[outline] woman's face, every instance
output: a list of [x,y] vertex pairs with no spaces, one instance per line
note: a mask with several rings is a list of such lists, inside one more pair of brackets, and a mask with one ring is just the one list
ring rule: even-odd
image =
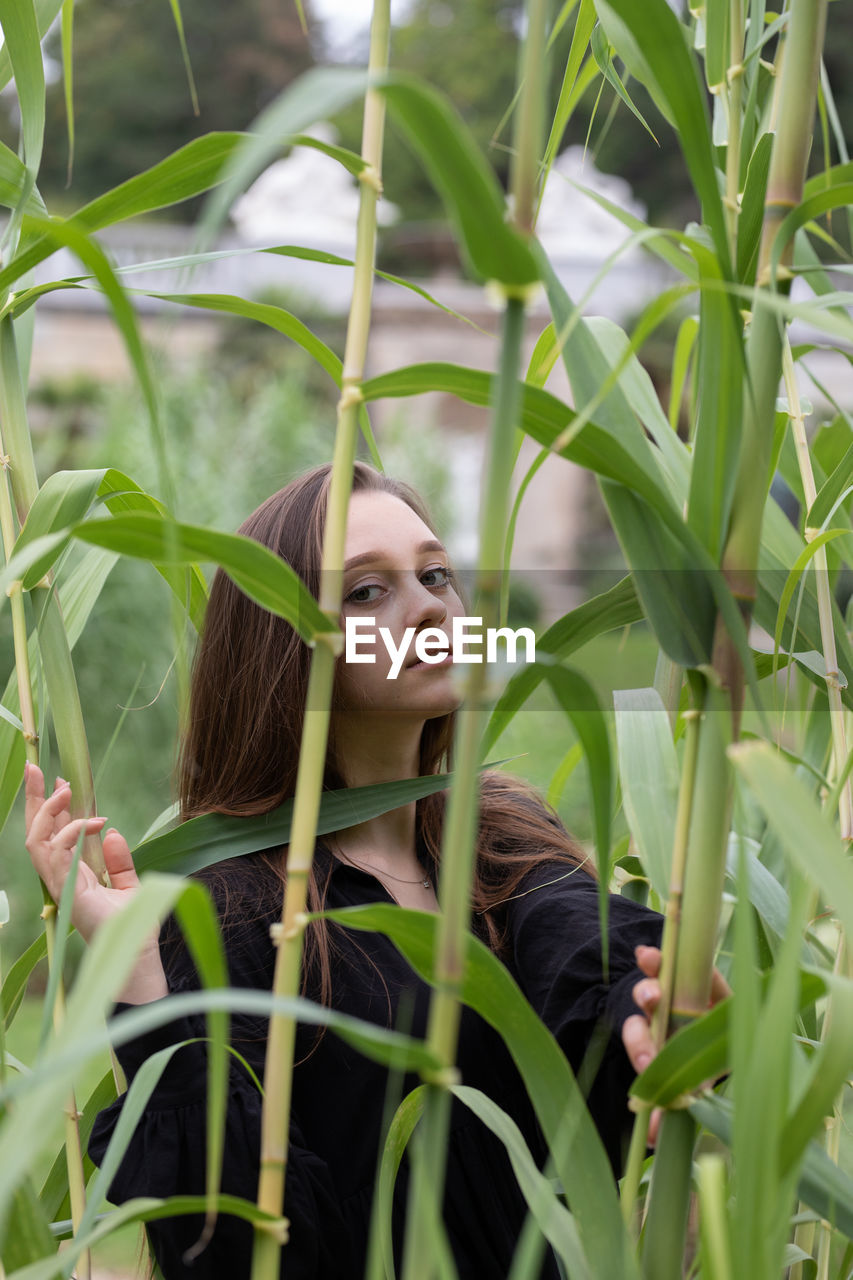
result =
[[[383,715],[424,720],[450,713],[459,705],[450,658],[434,666],[417,660],[415,638],[427,628],[439,630],[450,648],[452,619],[466,612],[455,588],[447,552],[426,524],[404,501],[386,492],[361,492],[351,495],[346,533],[341,624],[344,630],[347,619],[360,621],[358,653],[375,656],[375,663],[346,661],[346,653],[338,660],[337,679],[340,713],[374,717]],[[379,629],[386,628],[388,644]]]

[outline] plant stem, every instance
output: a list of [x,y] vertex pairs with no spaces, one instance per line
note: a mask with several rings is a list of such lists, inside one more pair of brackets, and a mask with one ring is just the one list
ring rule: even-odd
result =
[[[826,685],[833,745],[833,780],[839,777],[848,757],[845,723],[845,713],[841,693],[832,611],[832,598],[825,547],[818,547],[813,556],[823,653],[826,671]],[[786,336],[783,346],[783,371],[788,402],[789,417],[803,485],[806,509],[811,507],[817,494],[790,344]],[[839,798],[840,835],[848,842],[853,840],[853,798],[849,778],[842,788]],[[811,542],[821,530],[807,527],[804,532],[806,542]]]
[[775,236],[786,215],[801,201],[818,81],[828,0],[792,0],[788,31],[776,59],[783,66],[778,82],[778,121],[772,152],[760,246],[756,291],[747,356],[747,376],[742,443],[732,509],[732,518],[723,564],[736,595],[750,604],[755,595],[755,574],[774,429],[775,403],[781,373],[782,323],[773,311],[761,303],[763,288],[784,292],[790,286],[790,263],[794,245],[790,241],[780,255],[776,280],[770,277]]
[[703,1275],[706,1280],[732,1280],[732,1273],[727,1203],[726,1167],[722,1157],[715,1155],[703,1155],[697,1161],[697,1177],[700,1206],[701,1241],[703,1261]]
[[[688,843],[699,747],[701,706],[686,711],[685,746],[674,835],[669,894],[666,908],[659,979],[661,991],[660,1000],[652,1019],[652,1034],[658,1049],[666,1038],[672,1004],[676,954],[678,947]],[[651,1108],[643,1104],[637,1110],[621,1193],[623,1218],[628,1226],[633,1218],[633,1206],[638,1194],[645,1153]]]
[[683,1264],[683,1244],[687,1224],[693,1150],[696,1131],[695,1123],[688,1111],[668,1111],[663,1116],[652,1175],[652,1186],[643,1242],[642,1261],[643,1275],[649,1280],[681,1280]]
[[[417,1163],[411,1182],[403,1274],[405,1280],[428,1280],[424,1262],[431,1256],[429,1235],[437,1206],[442,1202],[451,1096],[445,1086],[453,1081],[459,1021],[459,1006],[468,926],[478,813],[478,772],[481,742],[490,698],[484,662],[469,666],[463,706],[458,713],[454,750],[454,778],[443,829],[439,895],[441,907],[427,1041],[444,1066],[443,1080],[429,1083],[422,1126],[422,1159]],[[480,559],[475,592],[477,615],[482,617],[485,628],[495,626],[500,614],[501,565],[512,467],[512,442],[519,409],[519,380],[525,309],[520,299],[508,299],[504,316],[500,367],[484,489],[481,496]]]
[[[38,625],[41,656],[62,770],[72,789],[72,816],[79,817],[95,813],[94,788],[86,733],[72,661],[55,586],[34,588],[32,598]],[[2,450],[9,457],[8,468],[19,523],[23,523],[38,492],[38,482],[27,418],[25,396],[18,359],[13,321],[8,315],[0,319],[0,414],[4,435]],[[83,859],[102,879],[105,873],[100,838],[89,835],[84,838]]]
[[725,207],[731,262],[736,262],[738,229],[742,115],[743,61],[745,30],[744,0],[730,0],[730,38],[729,65],[725,92],[727,96],[728,138],[726,150],[726,188]]
[[[381,164],[385,117],[384,98],[369,88],[365,100],[362,152],[368,166],[361,174],[354,280],[345,351],[342,386],[324,532],[319,606],[338,626],[348,503],[351,490],[371,307],[376,243],[376,207],[381,189]],[[296,786],[282,922],[274,929],[278,950],[272,991],[279,995],[296,995],[299,990],[307,889],[316,835],[317,817],[325,767],[335,660],[342,647],[339,630],[318,636],[312,657]],[[292,1018],[276,1015],[270,1020],[264,1076],[276,1086],[266,1091],[262,1113],[258,1206],[277,1217],[281,1216],[286,1174],[293,1059],[296,1025]],[[278,1280],[280,1268],[279,1253],[287,1233],[256,1229],[251,1272],[252,1280]],[[390,0],[374,0],[368,70],[374,75],[387,69],[390,38]]]
[[534,228],[536,213],[536,190],[540,169],[540,155],[544,118],[544,99],[539,87],[543,69],[548,3],[544,0],[529,0],[526,10],[527,18],[527,30],[519,61],[519,77],[520,97],[514,131],[514,153],[511,186],[513,201],[513,220],[520,231],[530,233]]
[[[39,739],[32,692],[26,617],[21,581],[15,581],[8,589],[11,610],[17,682],[27,762],[37,765],[39,760]],[[64,1108],[65,1149],[72,1222],[76,1232],[85,1211],[86,1204],[85,1175],[76,1096],[72,1086]],[[0,529],[6,561],[10,560],[16,539],[15,518],[9,482],[11,461],[4,449],[4,440],[0,437],[0,464],[4,473],[0,486]],[[42,882],[44,924],[49,970],[55,968],[55,938],[56,908]],[[61,978],[57,988],[53,1014],[55,1028],[60,1028],[64,1012],[64,989]],[[91,1255],[85,1250],[79,1262],[81,1280],[89,1280],[91,1272]],[[4,414],[4,425],[10,419]]]
[[[476,844],[480,748],[490,694],[484,662],[469,666],[453,747],[455,776],[443,826],[439,894],[441,905],[427,1041],[442,1064],[442,1079],[428,1083],[419,1152],[410,1184],[403,1270],[404,1280],[429,1280],[435,1273],[430,1236],[442,1206],[451,1100],[447,1086],[454,1078],[464,962]],[[499,625],[502,575],[520,398],[519,382],[525,323],[524,301],[506,292],[499,368],[480,507],[480,543],[474,609],[486,628]],[[519,101],[510,187],[513,195],[513,220],[519,232],[529,233],[535,220],[535,194],[542,137],[545,39],[547,0],[528,0],[526,39],[519,63]]]

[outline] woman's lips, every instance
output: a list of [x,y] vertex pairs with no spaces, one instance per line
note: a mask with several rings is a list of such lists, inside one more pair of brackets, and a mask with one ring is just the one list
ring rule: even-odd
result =
[[426,663],[418,660],[408,666],[407,669],[434,667],[434,668],[446,666],[452,662],[452,656],[448,653],[438,662]]

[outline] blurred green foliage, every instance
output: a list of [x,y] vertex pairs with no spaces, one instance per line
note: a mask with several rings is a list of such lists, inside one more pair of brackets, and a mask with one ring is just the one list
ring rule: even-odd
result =
[[[268,495],[308,468],[330,460],[338,390],[310,358],[267,328],[225,319],[215,349],[195,363],[177,367],[162,348],[154,357],[171,478],[181,520],[233,532]],[[171,800],[179,698],[169,590],[149,564],[121,559],[112,571],[74,655],[95,773],[99,811],[134,844]],[[109,383],[75,375],[36,384],[29,395],[37,466],[42,477],[62,468],[116,466],[161,498],[148,418],[137,387],[129,382]],[[408,431],[405,412],[391,418],[379,441],[386,471],[416,485],[428,500],[440,530],[448,528],[448,461],[439,439],[429,430]],[[42,898],[23,848],[23,812],[18,806],[0,836],[0,852],[13,915],[2,936],[2,956],[15,957],[38,931]],[[299,310],[332,348],[342,350],[342,321]],[[0,658],[4,672],[13,670],[9,609],[0,612]],[[190,660],[193,638],[189,634],[184,658]],[[284,297],[269,295],[264,301],[285,303]],[[44,763],[50,772],[51,741]],[[370,456],[362,442],[359,456]]]

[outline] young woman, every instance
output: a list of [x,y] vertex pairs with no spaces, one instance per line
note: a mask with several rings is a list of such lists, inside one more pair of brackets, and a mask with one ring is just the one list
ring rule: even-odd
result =
[[[600,1065],[588,1098],[603,1141],[617,1169],[629,1125],[625,1090],[654,1054],[646,1015],[656,1003],[661,917],[617,895],[609,903],[609,982],[603,982],[596,881],[582,851],[530,787],[494,771],[482,777],[472,929],[504,961],[577,1070],[595,1032]],[[179,783],[183,818],[209,812],[248,816],[272,810],[294,793],[309,666],[308,648],[285,622],[253,604],[221,571],[216,574],[194,669],[188,730],[180,752]],[[363,1273],[389,1073],[330,1034],[302,1025],[298,1033],[285,1204],[291,1234],[281,1267],[288,1280],[357,1280]],[[437,628],[449,637],[453,618],[465,612],[445,550],[415,492],[362,464],[356,464],[346,539],[342,618],[374,618],[399,644],[408,629]],[[457,693],[450,663],[424,664],[411,647],[396,679],[386,679],[391,659],[379,644],[375,664],[338,663],[324,786],[333,789],[434,773],[448,766]],[[310,910],[384,901],[435,912],[445,795],[440,793],[319,839],[309,891]],[[454,1106],[443,1217],[460,1277],[485,1280],[505,1278],[526,1210],[502,1145],[461,1104]],[[206,1051],[199,1041],[177,1050],[153,1095],[111,1188],[111,1200],[204,1192]],[[429,992],[389,940],[319,921],[307,929],[303,994],[357,1017],[424,1035]],[[232,985],[269,990],[275,959],[268,927],[279,918],[288,849],[276,848],[221,863],[203,874],[221,919]],[[262,505],[240,529],[282,555],[316,595],[330,469],[324,465],[293,482]],[[212,1243],[189,1267],[182,1255],[200,1236],[200,1217],[177,1217],[149,1224],[149,1237],[166,1280],[187,1276],[238,1279],[249,1276],[252,1234],[246,1222],[221,1214]],[[463,1082],[484,1090],[515,1118],[538,1159],[546,1154],[526,1091],[499,1036],[469,1009],[463,1010],[458,1063]],[[39,769],[27,772],[27,846],[38,871],[58,901],[80,830],[101,831],[105,819],[70,820],[70,790],[60,778],[47,800]],[[257,1184],[261,1099],[249,1073],[234,1060],[230,1084],[222,1190],[253,1200]],[[200,982],[177,929],[169,923],[140,956],[117,1009],[163,998]],[[112,887],[106,888],[81,864],[72,919],[86,939],[134,893],[137,883],[128,844],[111,828],[102,841]],[[129,1080],[147,1057],[164,1045],[205,1036],[204,1018],[184,1017],[117,1050]],[[264,1074],[265,1020],[241,1014],[232,1017],[232,1042],[260,1078]],[[121,1098],[98,1117],[89,1148],[100,1162],[121,1110]],[[395,1247],[400,1251],[407,1174],[403,1163],[394,1204]],[[558,1275],[550,1253],[540,1275]]]

